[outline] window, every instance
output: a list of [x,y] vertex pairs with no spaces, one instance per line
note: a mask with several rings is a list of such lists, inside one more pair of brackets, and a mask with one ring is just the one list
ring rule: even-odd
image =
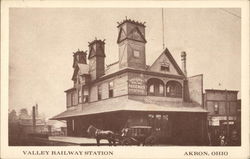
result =
[[134,57],[135,57],[139,58],[140,56],[140,52],[136,50],[134,50],[133,53]]
[[154,85],[152,83],[149,88],[149,93],[152,94],[154,93]]
[[219,106],[217,102],[215,103],[214,104],[214,112],[215,114],[219,114]]
[[78,103],[82,103],[82,90],[80,88],[78,91]]
[[170,87],[168,86],[166,90],[167,93],[171,92],[170,91]]
[[163,96],[164,94],[164,86],[161,84],[159,84],[159,95]]
[[160,70],[163,71],[170,71],[170,66],[167,59],[163,59],[161,62],[161,65]]
[[77,92],[75,90],[73,93],[72,91],[73,95],[73,98],[72,96],[73,100],[73,105],[77,105],[78,103],[77,104],[78,101],[77,96]]
[[159,80],[161,79],[152,78],[150,79],[149,79],[147,83],[148,91],[148,95],[155,96],[164,96],[164,85],[163,81]]
[[161,71],[169,71],[170,70],[169,65],[162,65],[161,67]]
[[88,101],[88,88],[83,86],[82,89],[82,101],[83,103],[87,103]]
[[112,80],[110,83],[109,81],[109,98],[113,97],[113,94],[114,84]]
[[156,114],[155,119],[155,127],[157,130],[161,130],[161,123],[162,115],[160,114]]
[[167,114],[163,114],[162,118],[164,119],[162,120],[168,120],[168,115]]
[[102,90],[101,86],[98,86],[98,100],[101,100],[102,98]]
[[180,83],[175,81],[169,81],[166,86],[166,96],[173,97],[182,97],[182,87]]
[[74,131],[75,127],[75,121],[76,120],[72,119],[72,131]]
[[67,92],[67,105],[68,107],[72,105],[72,93],[71,92]]

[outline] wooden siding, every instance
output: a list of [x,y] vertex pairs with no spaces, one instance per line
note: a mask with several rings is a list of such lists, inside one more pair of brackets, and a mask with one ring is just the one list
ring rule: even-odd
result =
[[[145,50],[145,44],[143,43],[130,40],[128,40],[127,47],[127,57],[128,55],[127,59],[128,67],[139,69],[145,69],[146,65]],[[134,55],[134,51],[139,51],[139,57],[135,57]]]
[[90,93],[90,102],[97,101],[97,87],[100,86],[101,86],[102,90],[102,99],[106,99],[109,98],[109,87],[108,85],[110,81],[113,81],[114,83],[114,97],[128,94],[128,90],[127,81],[128,78],[126,72],[125,74],[117,76],[114,77],[97,83],[91,86]]
[[97,87],[99,86],[95,85],[91,87],[90,90],[90,97],[89,98],[90,102],[97,101],[98,97],[97,99]]
[[123,40],[123,42],[119,44],[119,67],[120,69],[128,66],[127,59],[127,45]]
[[114,81],[114,96],[119,96],[128,94],[128,88],[127,84],[128,86],[127,80],[128,82],[128,78],[127,74],[125,74],[121,76],[117,76]]

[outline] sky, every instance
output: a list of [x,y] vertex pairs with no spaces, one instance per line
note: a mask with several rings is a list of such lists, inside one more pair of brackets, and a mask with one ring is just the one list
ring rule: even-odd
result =
[[[162,53],[163,45],[162,13],[162,9],[158,8],[133,8],[128,9],[124,8],[49,8],[11,8],[9,15],[9,90],[9,109],[14,109],[27,108],[30,112],[32,105],[39,104],[39,112],[44,113],[47,117],[51,117],[61,112],[66,110],[66,96],[64,91],[72,87],[74,82],[71,79],[73,72],[72,64],[73,60],[72,54],[78,50],[88,50],[88,43],[96,38],[101,39],[106,39],[105,49],[106,57],[105,64],[109,64],[118,60],[118,46],[116,42],[118,34],[117,23],[127,18],[142,22],[146,21],[146,61],[148,65],[152,64],[157,57]],[[240,98],[241,74],[241,21],[240,17],[241,13],[240,9],[234,8],[217,9],[215,8],[205,9],[164,8],[164,37],[165,45],[169,50],[180,67],[181,65],[180,51],[186,51],[187,55],[187,70],[188,76],[203,74],[203,85],[204,89],[220,89],[239,90],[238,98]]]

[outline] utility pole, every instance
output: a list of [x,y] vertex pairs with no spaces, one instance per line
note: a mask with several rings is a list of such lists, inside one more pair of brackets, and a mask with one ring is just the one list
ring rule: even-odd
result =
[[162,7],[162,33],[163,37],[162,35],[163,45],[163,50],[165,47],[165,45],[164,38],[165,40],[164,35],[164,31],[165,33],[164,28],[164,9]]
[[35,133],[36,129],[36,108],[34,105],[32,108],[32,113],[33,127],[33,133]]
[[227,127],[227,141],[228,143],[230,133],[229,132],[229,109],[228,98],[228,94],[227,90],[225,90],[226,96],[226,113]]

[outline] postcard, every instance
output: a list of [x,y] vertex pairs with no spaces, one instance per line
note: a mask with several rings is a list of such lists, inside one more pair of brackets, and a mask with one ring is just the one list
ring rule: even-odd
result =
[[219,158],[246,159],[250,157],[249,150],[249,10],[249,1],[87,1],[11,1],[3,0],[1,4],[1,137],[1,158],[161,158]]

